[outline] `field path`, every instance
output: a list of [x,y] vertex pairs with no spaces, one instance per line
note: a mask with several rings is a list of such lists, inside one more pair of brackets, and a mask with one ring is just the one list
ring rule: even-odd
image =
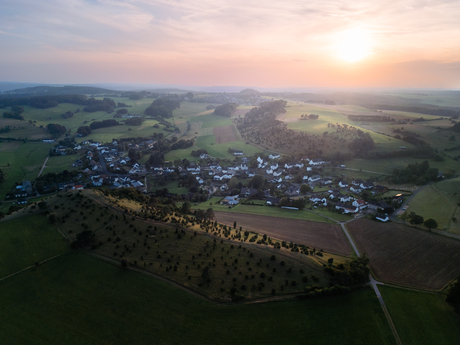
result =
[[[385,316],[394,336],[395,340],[398,345],[402,345],[399,335],[397,331],[383,299],[377,285],[379,284],[383,285],[384,284],[376,281],[371,274],[369,274],[370,284],[374,290],[382,308]],[[345,226],[345,223],[340,223],[343,230],[354,250],[357,256],[359,257],[361,256],[352,238],[349,234]]]
[[37,177],[40,177],[41,173],[42,175],[42,171],[43,171],[50,156],[48,155],[45,160],[45,162],[44,162],[42,167]]

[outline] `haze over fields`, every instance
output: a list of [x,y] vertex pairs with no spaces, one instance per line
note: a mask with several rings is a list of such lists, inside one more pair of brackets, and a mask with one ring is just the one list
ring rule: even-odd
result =
[[95,83],[102,82],[171,84],[182,85],[239,85],[269,87],[298,87],[302,86],[337,87],[394,87],[459,88],[460,37],[459,32],[460,3],[452,1],[432,1],[408,0],[389,3],[383,0],[371,1],[266,1],[190,0],[186,1],[146,0],[119,1],[101,0],[40,1],[22,0],[3,0],[0,4],[0,41],[3,53],[0,57],[1,80],[5,81],[51,83]]

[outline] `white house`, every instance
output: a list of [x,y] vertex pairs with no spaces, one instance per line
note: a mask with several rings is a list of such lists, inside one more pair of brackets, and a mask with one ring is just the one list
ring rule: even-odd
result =
[[348,182],[344,180],[343,180],[339,182],[339,186],[343,188],[349,187],[348,186]]
[[276,159],[280,158],[280,155],[278,154],[272,155],[274,154],[270,154],[269,157],[269,159]]
[[321,176],[319,175],[314,175],[310,177],[309,176],[308,181],[313,182],[317,181],[321,179]]

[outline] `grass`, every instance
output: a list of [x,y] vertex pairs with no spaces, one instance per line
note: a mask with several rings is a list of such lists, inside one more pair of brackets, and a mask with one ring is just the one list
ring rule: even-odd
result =
[[0,336],[4,343],[43,344],[57,343],[76,344],[125,344],[129,343],[152,344],[152,339],[159,344],[213,344],[217,342],[225,344],[300,343],[307,339],[314,344],[395,344],[380,307],[372,291],[367,289],[344,296],[329,297],[313,300],[227,306],[210,303],[146,275],[121,269],[82,254],[71,253],[38,268],[26,272],[0,283],[0,292],[9,297],[0,300],[0,321],[2,325]]
[[50,148],[53,147],[53,144],[39,143],[9,143],[5,142],[0,144],[0,167],[6,175],[5,180],[0,186],[0,198],[3,199],[10,190],[15,186],[15,182],[20,182],[24,180],[34,181],[37,176],[48,154]]
[[452,220],[453,217],[458,217],[460,220],[460,211],[457,204],[460,202],[460,197],[458,194],[460,191],[460,178],[457,178],[440,182],[427,186],[414,197],[410,202],[408,212],[414,212],[424,217],[424,219],[433,218],[438,222],[438,229],[442,229],[447,228],[448,232],[460,233],[460,225]]
[[424,293],[393,288],[388,286],[378,286],[380,290],[393,321],[403,344],[407,345],[440,344],[460,344],[460,321],[459,316],[454,314],[453,310],[444,300],[443,295]]
[[208,115],[201,115],[190,118],[191,123],[192,122],[201,122],[202,124],[201,128],[210,128],[223,126],[227,126],[232,124],[232,122],[230,118],[223,117],[215,115],[210,114]]
[[69,249],[64,239],[56,230],[55,226],[49,222],[46,216],[42,215],[35,215],[7,221],[1,221],[0,226],[0,278],[7,276],[20,270],[32,265],[36,262],[40,262],[53,256],[64,253]]
[[416,158],[408,157],[400,157],[398,158],[392,158],[376,160],[372,160],[356,159],[349,161],[344,162],[347,168],[359,169],[381,173],[390,174],[396,169],[404,169],[410,164],[420,163],[426,160],[429,163],[430,167],[438,168],[439,171],[458,170],[460,169],[460,163],[448,158],[441,162],[439,162],[429,159]]
[[[192,209],[200,209],[205,210],[211,207],[216,211],[220,211],[261,215],[276,217],[293,219],[314,221],[319,222],[332,223],[336,223],[332,221],[314,213],[304,210],[296,211],[298,210],[282,209],[277,207],[267,206],[238,205],[228,209],[228,206],[217,204],[216,203],[219,199],[217,200],[213,198],[206,202],[192,206]],[[212,206],[210,206],[209,202],[212,202]]]
[[353,219],[353,217],[349,215],[344,214],[340,214],[335,212],[330,211],[325,207],[318,206],[318,208],[317,209],[313,209],[313,212],[317,213],[320,215],[322,215],[333,219],[339,221],[347,221]]
[[75,163],[76,160],[80,159],[80,155],[76,155],[55,156],[49,157],[49,158],[44,169],[43,170],[42,174],[53,173],[59,173],[65,170],[73,170],[77,168],[72,167],[72,163]]

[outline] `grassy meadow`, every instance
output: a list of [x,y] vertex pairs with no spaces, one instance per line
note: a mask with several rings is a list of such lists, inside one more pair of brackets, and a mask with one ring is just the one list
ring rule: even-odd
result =
[[[437,221],[439,230],[445,229],[449,232],[460,234],[460,210],[458,206],[460,202],[460,178],[455,178],[453,179],[440,182],[425,187],[409,202],[407,212],[414,212],[424,217],[424,219],[433,218]],[[453,219],[457,217],[457,221]]]
[[214,197],[204,203],[192,205],[192,209],[198,209],[206,210],[211,207],[214,211],[220,211],[251,214],[293,219],[329,223],[336,223],[318,214],[304,210],[298,210],[282,209],[278,207],[268,206],[245,205],[239,204],[231,208],[225,205],[223,205],[216,203],[222,198]]
[[34,181],[38,174],[49,152],[49,149],[53,147],[53,144],[41,143],[3,142],[0,145],[0,167],[6,176],[5,175],[5,180],[0,186],[0,199],[4,199],[7,193],[15,186],[15,182],[20,182],[24,180]]
[[4,343],[41,344],[59,343],[74,344],[90,343],[95,344],[151,344],[152,340],[159,344],[213,344],[217,342],[225,344],[302,343],[308,341],[317,344],[395,344],[384,315],[372,290],[366,289],[348,295],[310,300],[241,305],[218,305],[201,299],[148,275],[124,270],[81,253],[71,253],[1,282],[0,289],[3,296],[9,296],[0,300],[0,320],[1,324],[0,337]]
[[435,344],[452,345],[460,343],[460,318],[444,300],[445,296],[437,294],[431,294],[394,288],[389,286],[378,286],[403,344],[408,345],[428,345]]
[[56,227],[50,223],[45,215],[32,215],[8,221],[4,220],[0,222],[0,279],[32,265],[57,255],[68,252],[68,245],[64,238],[56,231]]

